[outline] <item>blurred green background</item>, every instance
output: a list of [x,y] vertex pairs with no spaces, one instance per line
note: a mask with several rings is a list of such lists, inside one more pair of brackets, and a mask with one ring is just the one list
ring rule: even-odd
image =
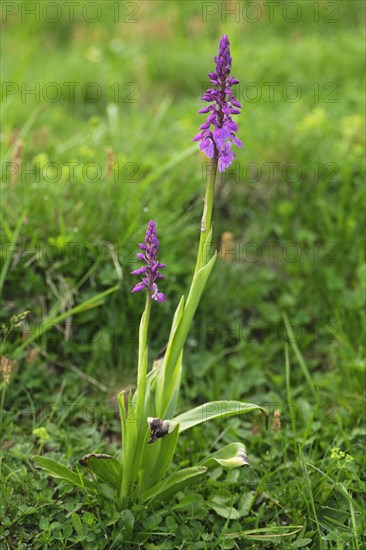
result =
[[[165,345],[175,305],[188,287],[195,260],[207,162],[191,139],[204,119],[197,113],[222,33],[230,35],[234,74],[240,81],[235,93],[243,105],[238,135],[245,143],[230,171],[218,180],[215,206],[215,241],[221,252],[187,342],[182,404],[226,397],[275,404],[284,414],[284,430],[274,443],[253,434],[248,427],[244,433],[255,466],[277,470],[292,439],[309,442],[309,459],[320,465],[333,445],[360,455],[361,382],[364,378],[364,299],[365,295],[364,218],[364,3],[359,1],[245,2],[154,1],[104,2],[3,2],[1,28],[2,58],[2,229],[3,283],[1,322],[8,327],[11,316],[30,311],[2,345],[2,354],[11,357],[26,337],[54,317],[118,284],[120,288],[98,305],[57,324],[17,355],[17,371],[6,393],[4,434],[13,453],[6,459],[22,470],[22,462],[14,435],[31,454],[34,443],[29,438],[30,427],[47,425],[54,439],[51,451],[60,452],[66,443],[58,430],[80,426],[80,419],[62,417],[61,425],[40,412],[55,401],[68,403],[89,398],[110,404],[97,421],[112,433],[116,420],[110,405],[120,388],[134,383],[137,351],[136,337],[144,297],[129,294],[135,280],[128,274],[136,265],[134,258],[150,218],[156,219],[167,280],[161,286],[169,301],[154,308],[150,332],[152,357]],[[291,390],[286,392],[284,350],[287,337],[282,314],[286,314],[297,337],[298,352],[290,344]],[[297,434],[284,413],[291,396],[301,412]],[[68,437],[68,458],[80,456],[84,442],[76,434]],[[293,520],[300,521],[307,508],[292,496]],[[94,426],[85,439],[94,451],[101,443]],[[31,483],[33,475],[21,472],[18,484]],[[193,455],[205,444],[200,439],[192,443]],[[266,520],[271,521],[279,513],[274,504]],[[24,406],[37,412],[24,420]],[[320,417],[310,416],[316,401]],[[209,426],[206,433],[215,439],[215,430]],[[344,527],[350,518],[336,518]],[[305,371],[310,373],[312,384],[306,382]],[[288,476],[298,475],[295,464]]]

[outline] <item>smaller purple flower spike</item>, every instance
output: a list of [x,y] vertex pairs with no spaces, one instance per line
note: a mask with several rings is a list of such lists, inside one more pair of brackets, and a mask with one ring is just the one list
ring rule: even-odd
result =
[[164,277],[158,270],[167,267],[163,264],[157,261],[159,242],[156,233],[156,223],[151,219],[147,228],[144,244],[139,244],[139,248],[144,252],[137,253],[137,258],[141,261],[145,262],[146,265],[132,272],[133,275],[143,275],[142,281],[135,286],[132,290],[132,292],[138,292],[146,288],[153,300],[160,302],[166,301],[166,296],[161,292],[159,292],[156,282],[157,279],[164,279]]
[[[219,51],[219,55],[214,58],[216,65],[216,72],[210,72],[208,75],[214,87],[207,90],[201,99],[212,104],[199,110],[199,113],[209,113],[208,117],[205,123],[200,126],[200,131],[193,139],[193,141],[200,141],[200,149],[210,158],[217,157],[219,171],[222,172],[228,168],[236,157],[235,153],[230,149],[233,143],[240,148],[244,145],[235,135],[238,129],[237,123],[232,120],[231,115],[240,114],[241,105],[235,98],[231,89],[232,86],[240,82],[233,77],[229,77],[232,63],[232,59],[230,55],[230,43],[227,35],[223,35],[220,42]],[[210,130],[213,125],[213,131]]]

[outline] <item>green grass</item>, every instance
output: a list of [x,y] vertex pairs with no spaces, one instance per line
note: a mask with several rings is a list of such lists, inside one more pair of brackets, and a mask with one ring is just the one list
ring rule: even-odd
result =
[[[11,333],[1,341],[1,356],[16,357],[17,365],[9,385],[1,387],[3,402],[0,454],[2,494],[0,548],[80,548],[84,549],[159,548],[274,548],[365,549],[364,419],[365,337],[364,301],[366,265],[364,251],[364,76],[364,3],[351,0],[344,2],[297,2],[303,11],[299,22],[287,22],[277,6],[273,23],[268,20],[268,4],[260,2],[263,18],[254,23],[228,16],[224,24],[219,14],[202,21],[203,2],[138,2],[137,23],[123,22],[130,9],[120,2],[120,21],[115,24],[109,1],[101,2],[103,17],[97,23],[87,23],[76,9],[72,24],[64,14],[57,23],[12,15],[2,26],[2,81],[18,84],[20,92],[2,98],[2,292],[1,323],[9,327],[11,317],[29,311],[25,322],[13,320]],[[195,465],[210,451],[237,440],[245,442],[251,467],[229,472],[216,468],[203,484],[194,485],[161,509],[134,508],[121,514],[43,476],[32,467],[31,456],[40,453],[74,466],[85,452],[117,452],[120,443],[116,393],[135,382],[137,351],[136,341],[144,297],[130,295],[135,250],[150,216],[157,221],[163,262],[167,264],[165,290],[169,302],[156,307],[150,332],[152,357],[165,345],[171,319],[180,296],[187,289],[194,265],[202,203],[204,160],[190,142],[202,120],[199,99],[222,33],[228,33],[232,44],[233,74],[242,81],[237,91],[244,105],[239,121],[239,135],[245,143],[230,174],[218,182],[215,215],[215,242],[230,261],[219,260],[208,285],[187,342],[180,408],[216,399],[241,399],[267,406],[271,416],[268,431],[261,422],[233,419],[195,429],[180,441],[176,465]],[[42,92],[53,81],[64,91],[56,102],[42,100]],[[21,93],[23,83],[30,89],[39,83],[40,99]],[[295,103],[282,95],[295,90],[289,83],[295,83],[302,96]],[[74,98],[67,97],[65,82],[78,82]],[[92,92],[87,83],[96,82],[103,94],[94,102]],[[338,22],[324,22],[334,4]],[[221,245],[223,233],[230,231],[232,244]],[[280,410],[281,426],[271,423],[274,412]],[[117,285],[119,289],[100,300],[98,295]],[[18,352],[23,341],[37,333],[38,337]],[[313,6],[319,6],[319,22],[315,24]],[[8,171],[20,162],[17,178]],[[111,157],[115,166],[108,174],[107,163]],[[41,334],[43,324],[52,321],[49,330]],[[269,95],[269,83],[273,83],[273,99]],[[76,307],[77,315],[66,317]]]

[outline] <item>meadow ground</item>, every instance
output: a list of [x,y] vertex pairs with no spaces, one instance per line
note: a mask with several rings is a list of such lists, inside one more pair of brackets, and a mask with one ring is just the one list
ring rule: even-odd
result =
[[[1,27],[2,63],[2,266],[0,274],[2,341],[1,430],[1,549],[228,548],[275,548],[365,549],[364,412],[365,367],[364,350],[365,323],[363,312],[366,268],[364,252],[364,3],[360,1],[235,2],[117,1],[80,2],[71,12],[69,3],[37,2],[3,2]],[[137,245],[151,216],[158,224],[162,259],[167,265],[164,291],[169,300],[155,309],[150,334],[153,357],[165,345],[174,308],[189,284],[195,258],[207,162],[191,141],[203,119],[197,112],[221,34],[230,36],[238,99],[243,103],[238,134],[245,144],[230,172],[218,180],[215,207],[215,243],[221,254],[205,292],[186,345],[180,409],[217,399],[236,399],[266,406],[270,414],[269,427],[249,417],[224,420],[193,429],[179,444],[175,465],[195,465],[207,452],[238,439],[246,444],[250,466],[235,470],[211,469],[204,484],[191,485],[164,507],[152,510],[137,506],[121,515],[114,509],[45,476],[34,468],[30,457],[38,453],[74,465],[85,452],[117,452],[120,445],[116,397],[119,391],[135,383],[138,325],[144,298],[130,293]]]

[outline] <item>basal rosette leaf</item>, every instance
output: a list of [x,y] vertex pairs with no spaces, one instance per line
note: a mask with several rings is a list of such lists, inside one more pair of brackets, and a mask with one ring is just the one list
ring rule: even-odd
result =
[[230,401],[215,401],[206,403],[183,413],[173,418],[172,420],[180,423],[180,433],[195,426],[214,419],[221,419],[235,416],[240,417],[245,414],[256,412],[261,414],[267,416],[267,411],[261,406],[251,403],[246,403],[232,400]]
[[33,456],[33,462],[36,467],[42,469],[49,475],[55,478],[62,479],[80,488],[87,489],[95,489],[97,485],[80,474],[73,471],[67,467],[50,458],[39,456]]
[[118,489],[121,475],[121,463],[110,455],[102,454],[97,454],[91,453],[83,456],[79,461],[79,463],[93,474],[100,480],[109,484],[113,489]]
[[218,464],[226,468],[234,468],[249,464],[245,446],[242,443],[236,442],[228,445],[211,454],[199,463],[202,465],[209,466],[213,464]]
[[141,502],[150,504],[168,499],[189,484],[195,478],[202,475],[207,471],[207,467],[203,466],[196,466],[176,471],[167,478],[141,494]]

